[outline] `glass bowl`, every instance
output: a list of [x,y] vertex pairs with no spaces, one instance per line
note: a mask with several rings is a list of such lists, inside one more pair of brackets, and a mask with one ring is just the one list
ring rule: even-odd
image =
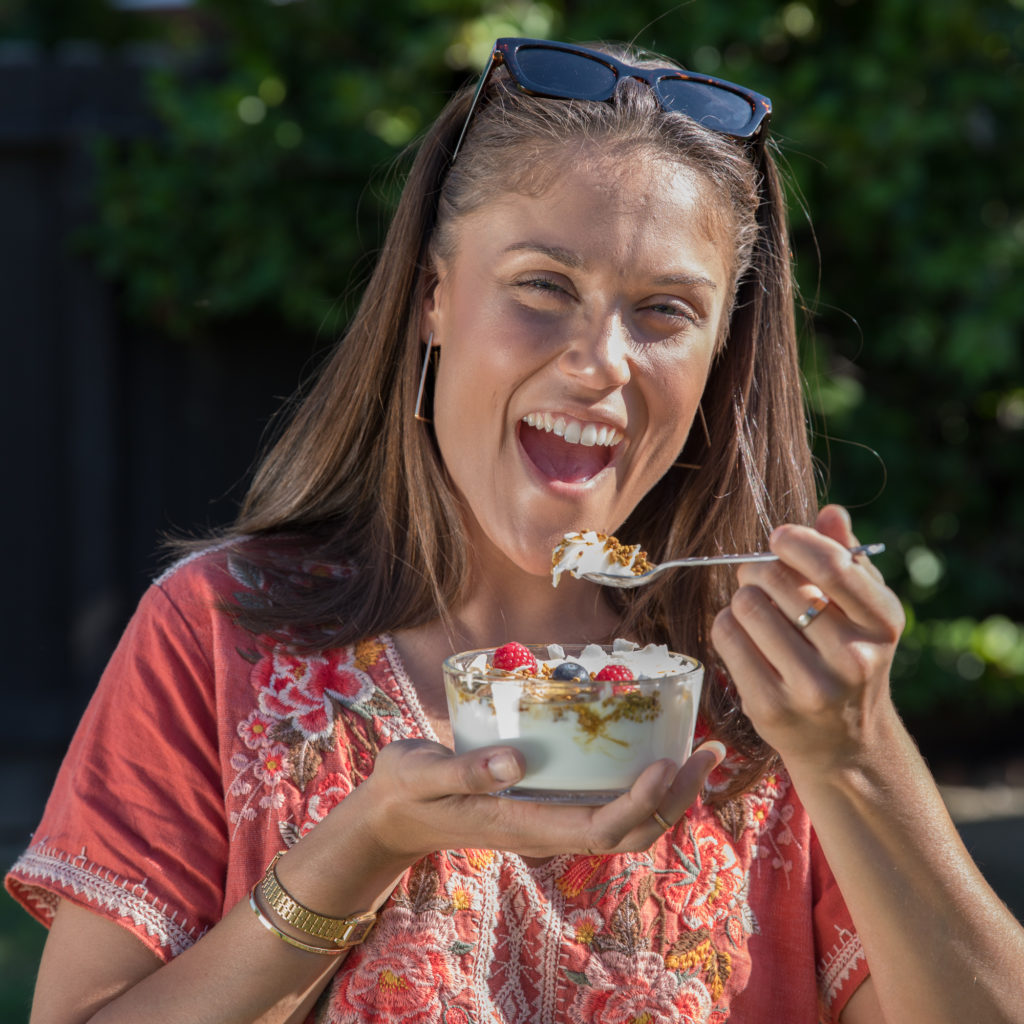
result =
[[613,645],[564,645],[556,647],[527,645],[541,665],[569,661],[581,663],[593,677],[606,663],[634,665],[651,676],[627,682],[561,680],[488,669],[495,648],[463,652],[448,657],[442,666],[456,753],[498,744],[513,746],[524,754],[527,769],[520,783],[498,794],[509,798],[558,803],[603,804],[627,791],[646,766],[666,757],[680,764],[690,755],[704,673],[701,662],[661,647],[625,652],[620,641]]

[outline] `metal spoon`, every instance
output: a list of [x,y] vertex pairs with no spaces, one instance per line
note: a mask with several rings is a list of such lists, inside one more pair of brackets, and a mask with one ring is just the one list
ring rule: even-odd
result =
[[[581,573],[581,578],[606,586],[621,588],[634,588],[650,582],[655,577],[670,568],[737,564],[742,563],[776,561],[779,556],[770,552],[726,554],[714,556],[690,557],[663,562],[640,574],[627,576],[598,572]],[[885,550],[885,543],[877,543],[858,546],[848,549],[852,556],[861,555],[871,556],[881,553]]]

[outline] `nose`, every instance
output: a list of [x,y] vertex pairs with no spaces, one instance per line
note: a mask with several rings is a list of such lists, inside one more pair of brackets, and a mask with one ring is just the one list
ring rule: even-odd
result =
[[628,327],[619,313],[607,315],[601,322],[582,324],[573,335],[559,357],[559,368],[565,373],[591,389],[598,391],[610,390],[625,385],[631,378],[630,351],[632,340]]

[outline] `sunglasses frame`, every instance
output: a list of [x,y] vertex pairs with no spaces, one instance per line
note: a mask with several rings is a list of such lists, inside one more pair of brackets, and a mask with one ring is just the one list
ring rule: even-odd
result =
[[[727,132],[710,129],[728,137],[753,144],[759,152],[763,146],[772,112],[771,100],[766,96],[728,81],[678,68],[641,68],[630,65],[607,54],[574,44],[531,38],[505,37],[496,40],[487,64],[479,80],[464,123],[452,153],[450,163],[454,163],[491,75],[498,66],[504,65],[517,88],[528,95],[569,100],[610,101],[621,78],[632,78],[645,82],[651,89],[663,111],[675,112],[667,106],[659,87],[662,81],[671,80],[690,81],[718,88],[743,98],[751,107],[751,117],[741,132]],[[532,82],[522,69],[518,60],[518,51],[525,45],[531,48],[552,50],[584,57],[604,65],[615,73],[615,78],[610,87],[598,94],[580,96],[571,91],[554,89]]]

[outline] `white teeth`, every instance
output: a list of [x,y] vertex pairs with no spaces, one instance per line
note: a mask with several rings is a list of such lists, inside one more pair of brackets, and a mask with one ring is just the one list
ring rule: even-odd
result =
[[622,439],[622,434],[610,426],[591,423],[585,424],[546,412],[537,412],[524,415],[523,420],[528,426],[553,433],[571,444],[580,444],[584,446],[602,446],[615,447]]

